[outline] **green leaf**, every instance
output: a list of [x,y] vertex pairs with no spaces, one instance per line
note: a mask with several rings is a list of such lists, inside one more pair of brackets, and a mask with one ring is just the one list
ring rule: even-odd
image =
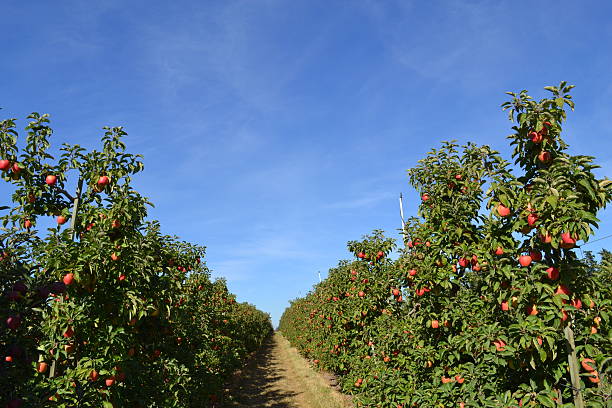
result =
[[554,209],[556,209],[558,204],[558,197],[553,195],[546,197],[546,202],[550,204],[550,206]]
[[542,394],[539,394],[537,397],[538,401],[542,404],[547,407],[552,407],[554,408],[556,406],[554,401],[547,396]]
[[539,354],[540,360],[541,362],[545,362],[547,357],[547,355],[546,351],[542,348],[539,349]]

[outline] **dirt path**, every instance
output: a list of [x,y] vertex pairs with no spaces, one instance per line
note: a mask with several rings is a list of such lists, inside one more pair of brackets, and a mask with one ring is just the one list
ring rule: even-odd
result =
[[349,399],[332,388],[322,375],[312,370],[308,364],[288,342],[283,336],[276,332],[241,372],[237,374],[233,381],[226,390],[226,400],[223,407],[258,408],[352,408]]

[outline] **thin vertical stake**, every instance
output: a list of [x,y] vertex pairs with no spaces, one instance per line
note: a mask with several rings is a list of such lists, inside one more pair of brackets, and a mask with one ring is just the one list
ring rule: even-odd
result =
[[402,239],[404,242],[405,243],[406,242],[405,237],[405,224],[403,208],[403,196],[401,192],[400,193],[399,198],[399,202],[400,214],[402,225]]
[[400,215],[402,224],[402,231],[405,227],[405,224],[403,208],[403,198],[402,193],[400,193],[399,198]]
[[76,194],[74,200],[70,226],[71,230],[71,240],[75,241],[76,233],[76,221],[81,192],[82,192],[83,180],[84,179],[80,178],[77,187]]
[[566,325],[564,329],[564,332],[566,340],[566,344],[568,355],[568,360],[570,372],[570,376],[572,387],[574,404],[576,408],[584,408],[584,402],[583,400],[580,386],[579,367],[575,349],[574,335],[571,327],[572,319],[571,323]]

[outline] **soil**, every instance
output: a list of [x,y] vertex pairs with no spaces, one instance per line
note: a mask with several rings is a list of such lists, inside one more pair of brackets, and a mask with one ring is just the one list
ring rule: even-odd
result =
[[350,401],[350,397],[342,394],[337,390],[335,378],[327,373],[320,373],[312,369],[310,365],[288,342],[281,334],[277,332],[267,340],[262,349],[253,356],[244,368],[236,373],[224,391],[225,398],[221,406],[228,408],[320,408],[349,408],[353,406]]

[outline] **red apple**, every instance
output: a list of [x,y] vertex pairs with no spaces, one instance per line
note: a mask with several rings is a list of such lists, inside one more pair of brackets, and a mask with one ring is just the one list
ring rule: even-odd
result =
[[69,338],[73,337],[74,333],[74,331],[72,327],[70,325],[64,333],[63,332],[63,337],[65,338]]
[[571,300],[571,305],[578,309],[581,309],[582,307],[582,303],[580,299],[579,298],[575,298]]
[[430,198],[430,196],[426,193],[424,194],[423,194],[421,198],[422,198],[422,202],[423,200],[424,202],[429,200]]
[[462,179],[462,175],[460,174],[456,174],[455,177],[456,180],[460,180]]
[[408,271],[409,276],[415,276],[417,273],[418,272],[414,269],[412,269]]
[[363,259],[365,256],[366,255],[362,252],[359,252],[357,256],[358,258]]
[[98,372],[96,370],[92,370],[89,375],[89,377],[90,381],[94,382],[98,380],[99,376]]
[[361,291],[359,291],[358,294],[359,297],[363,297],[365,296],[365,292]]
[[7,318],[6,323],[7,327],[12,330],[17,330],[21,324],[21,319],[20,315],[12,315]]
[[560,295],[558,294],[563,294],[568,296],[572,294],[571,293],[570,289],[566,286],[562,284],[560,284],[557,289],[555,293],[555,294]]
[[527,313],[532,316],[534,316],[538,314],[538,310],[536,305],[532,305],[527,307]]
[[595,372],[590,373],[587,377],[591,383],[592,383],[596,384],[600,382],[600,379],[598,375],[597,371],[593,371]]
[[61,215],[59,216],[58,216],[56,220],[58,225],[62,225],[66,223],[67,222],[67,218],[65,216]]
[[21,169],[21,168],[18,163],[14,163],[12,167],[12,169],[13,173],[17,174],[20,173]]
[[523,255],[519,257],[519,261],[520,265],[524,267],[528,267],[532,262],[532,257],[528,255]]
[[397,296],[395,297],[399,296],[400,292],[400,290],[396,288],[392,290],[392,292],[394,296]]
[[529,254],[531,257],[533,261],[538,262],[542,260],[542,256],[540,252],[536,250],[531,250]]
[[24,227],[27,229],[31,228],[33,224],[32,224],[31,220],[27,219],[25,219],[24,222]]
[[540,239],[543,243],[551,243],[552,241],[552,237],[551,235],[547,233],[544,233],[539,235]]
[[57,181],[57,176],[53,175],[47,175],[45,179],[46,184],[49,185],[55,185]]
[[98,178],[97,184],[98,186],[103,187],[109,184],[110,182],[110,180],[108,176],[102,176]]
[[43,361],[44,362],[38,362],[37,367],[37,372],[41,373],[45,373],[46,372],[48,368],[48,364],[47,363]]
[[437,329],[439,326],[439,321],[437,320],[432,320],[431,323],[431,327],[435,329]]
[[458,262],[461,267],[467,267],[469,264],[469,262],[467,258],[461,257]]
[[113,252],[111,255],[111,260],[115,261],[119,260],[119,256],[115,253]]
[[546,271],[548,278],[552,280],[557,280],[559,277],[559,271],[557,268],[553,267],[549,267]]
[[509,208],[500,203],[497,207],[497,213],[498,213],[500,217],[505,217],[509,216],[511,212]]
[[574,237],[573,238],[569,232],[565,232],[561,234],[561,241],[562,239],[561,246],[564,248],[569,249],[567,248],[572,248],[574,247],[576,243],[576,239]]
[[504,254],[504,251],[502,247],[501,246],[497,247],[497,248],[495,252],[496,255],[500,256]]
[[548,163],[552,158],[550,152],[544,151],[543,151],[538,155],[538,159],[543,163]]
[[538,217],[536,214],[532,213],[530,213],[527,217],[527,221],[529,226],[534,226],[537,221],[538,221]]
[[108,387],[112,386],[115,382],[115,377],[113,376],[109,376],[105,381],[106,386]]
[[112,228],[116,229],[121,227],[121,222],[119,220],[115,219],[116,220],[113,220],[112,224]]
[[539,133],[534,132],[530,132],[529,134],[532,142],[537,144],[541,143],[543,139],[543,135]]
[[0,170],[5,171],[9,169],[11,165],[9,160],[7,160],[3,159],[5,160],[0,160]]
[[596,370],[595,360],[588,358],[584,358],[581,360],[581,364],[584,369],[588,372],[592,372]]
[[501,304],[501,308],[503,311],[507,311],[509,310],[509,306],[508,301],[502,301]]
[[502,339],[495,341],[492,343],[496,346],[496,350],[499,351],[504,351],[505,349],[506,344]]
[[63,280],[64,284],[68,286],[69,285],[73,283],[74,279],[74,274],[72,273],[67,273],[63,278]]

